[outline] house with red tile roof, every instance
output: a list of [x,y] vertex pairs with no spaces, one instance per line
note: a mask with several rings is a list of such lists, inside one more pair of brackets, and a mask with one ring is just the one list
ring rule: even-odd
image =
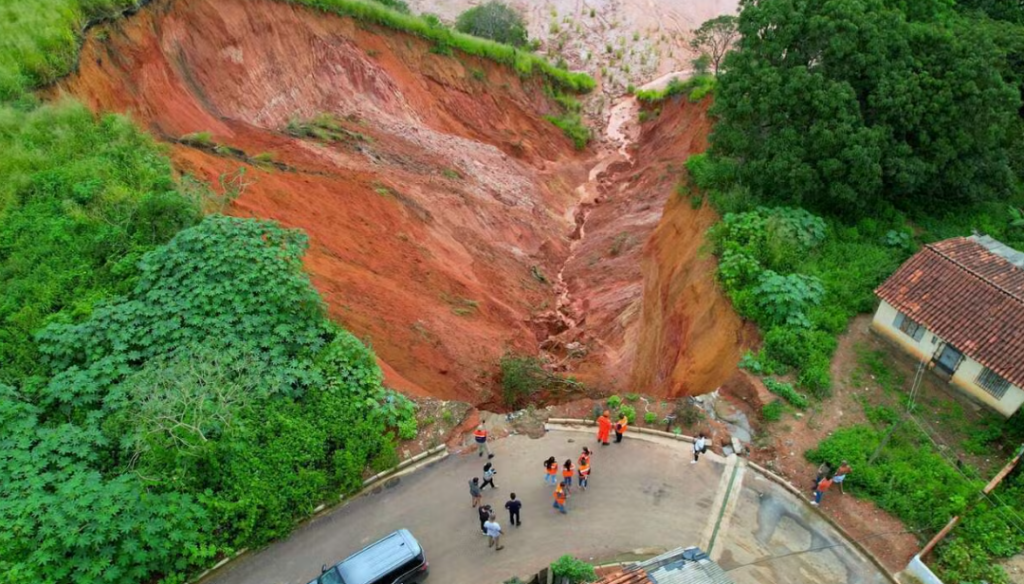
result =
[[874,292],[881,300],[872,322],[873,330],[896,344],[975,399],[1009,418],[1024,402],[1024,254],[986,236],[975,236],[950,239],[927,245],[907,261]]

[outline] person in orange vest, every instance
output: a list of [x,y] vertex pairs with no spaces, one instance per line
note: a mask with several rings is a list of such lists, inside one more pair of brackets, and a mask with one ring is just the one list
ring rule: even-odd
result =
[[578,464],[579,484],[582,489],[586,490],[588,484],[588,480],[590,472],[590,457],[591,453],[587,447],[584,447],[581,455],[578,460]]
[[608,445],[610,432],[612,427],[612,423],[610,419],[610,414],[607,410],[597,419],[598,428],[598,432],[597,436],[598,440],[603,445]]
[[619,421],[615,425],[616,440],[614,441],[617,443],[621,443],[623,437],[628,427],[628,419],[625,414],[621,414]]
[[811,502],[812,505],[816,506],[820,505],[824,492],[833,484],[833,476],[827,476],[819,482],[813,494],[814,498]]
[[545,482],[554,487],[558,482],[557,478],[558,468],[557,462],[554,456],[551,456],[543,463],[546,471]]
[[565,505],[566,501],[566,494],[562,484],[558,484],[554,492],[554,497],[553,508],[559,510],[562,514],[566,514],[567,512]]
[[487,430],[485,429],[483,424],[481,422],[474,432],[474,439],[478,447],[478,456],[482,457],[486,452],[488,459],[492,459],[494,455],[490,452],[487,444],[488,436]]
[[563,466],[562,474],[564,487],[567,494],[571,493],[572,480],[574,472],[574,468],[571,459],[567,459]]

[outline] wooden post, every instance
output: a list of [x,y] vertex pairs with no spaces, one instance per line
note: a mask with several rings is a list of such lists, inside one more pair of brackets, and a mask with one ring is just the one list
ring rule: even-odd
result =
[[[1017,451],[1015,455],[985,487],[982,491],[982,495],[987,495],[999,485],[1018,463],[1024,453],[1024,444]],[[923,560],[930,551],[957,525],[960,520],[960,516],[954,516],[943,529],[938,532],[925,546],[918,555]]]

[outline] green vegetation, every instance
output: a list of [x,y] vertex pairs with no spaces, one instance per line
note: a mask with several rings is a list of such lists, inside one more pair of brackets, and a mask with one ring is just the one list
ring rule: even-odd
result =
[[0,386],[0,424],[4,456],[0,458],[0,478],[11,496],[0,508],[0,520],[6,527],[0,567],[13,583],[72,578],[85,582],[164,579],[177,582],[222,554],[282,536],[320,503],[360,488],[366,466],[378,469],[395,463],[395,435],[415,435],[413,403],[385,389],[373,354],[355,338],[328,322],[323,304],[300,266],[306,236],[266,222],[214,216],[181,231],[169,242],[142,255],[128,292],[97,303],[79,319],[54,319],[34,336],[41,365],[32,375]]
[[791,384],[783,382],[770,378],[764,378],[763,380],[766,388],[772,393],[783,398],[792,405],[800,409],[805,409],[808,405],[807,397],[797,392]]
[[[758,355],[746,354],[740,365],[760,375],[793,373],[799,387],[821,398],[830,391],[829,364],[838,336],[853,315],[874,310],[872,290],[922,243],[979,231],[1017,247],[1024,247],[1024,161],[1021,89],[1024,84],[1024,13],[1019,3],[988,0],[913,2],[866,0],[857,3],[765,1],[745,4],[738,20],[739,39],[722,60],[711,113],[718,117],[708,153],[687,161],[688,179],[724,216],[710,234],[719,263],[718,277],[740,314],[761,326],[765,345]],[[993,559],[1012,556],[1024,547],[1018,503],[1024,488],[1017,473],[990,499],[977,499],[981,483],[969,466],[959,470],[932,447],[927,436],[885,405],[865,407],[872,425],[841,428],[807,455],[816,462],[848,459],[855,469],[846,487],[876,502],[928,537],[954,514],[967,513],[964,521],[937,550],[932,563],[945,581],[1006,583],[1006,575]],[[964,447],[977,452],[1024,424],[1012,420],[1004,425],[989,422],[974,430]],[[778,400],[762,409],[765,420],[778,419],[784,406]],[[765,380],[775,392],[791,397],[776,381]],[[892,379],[879,377],[879,384],[898,385]]]
[[[1024,534],[1021,530],[1019,501],[1024,494],[1024,475],[1018,472],[1010,475],[993,496],[984,498],[979,494],[985,482],[976,477],[972,468],[966,466],[962,473],[934,449],[927,436],[914,425],[899,421],[901,415],[885,407],[869,412],[874,426],[856,426],[839,429],[806,456],[814,462],[828,461],[834,467],[842,460],[848,460],[854,471],[845,482],[846,490],[872,501],[898,517],[911,529],[927,535],[937,531],[954,515],[964,515],[962,522],[936,550],[935,561],[943,580],[955,582],[978,582],[983,580],[996,584],[1006,584],[1008,580],[1004,570],[992,559],[1013,557],[1024,545]],[[888,442],[883,444],[886,435],[891,433]]]
[[545,369],[540,360],[534,357],[505,353],[500,359],[500,380],[502,391],[502,401],[506,407],[517,408],[534,398],[542,391],[550,390],[555,391],[579,388],[579,383],[571,378],[564,378]]
[[630,405],[622,405],[619,409],[619,413],[621,416],[625,416],[630,424],[634,423],[636,419],[636,411],[634,407]]
[[763,406],[761,412],[763,419],[768,422],[772,422],[779,421],[785,409],[785,406],[781,400],[773,400],[772,402]]
[[564,555],[551,564],[551,569],[557,579],[563,579],[570,584],[582,584],[595,581],[597,576],[592,565],[568,555]]
[[[1003,25],[980,16],[957,15],[950,2],[901,3],[888,0],[867,0],[851,5],[821,1],[790,3],[774,0],[744,7],[738,25],[743,40],[724,59],[713,112],[720,118],[711,137],[711,156],[730,171],[751,197],[762,203],[792,205],[850,221],[886,214],[891,207],[920,216],[951,211],[951,207],[1019,197],[1022,162],[1019,145],[1024,125],[1019,115],[1021,82],[1024,77],[1024,28]],[[785,34],[761,34],[774,28],[785,29]]]
[[721,64],[724,57],[738,37],[738,18],[733,15],[724,14],[702,23],[700,27],[693,31],[693,37],[690,43],[692,48],[702,53],[699,59],[706,58],[709,63],[703,67],[713,66],[715,77],[719,74]]
[[12,383],[43,370],[33,333],[50,321],[70,322],[88,316],[94,304],[102,298],[130,291],[139,275],[137,263],[141,256],[199,219],[199,203],[177,194],[169,163],[154,142],[123,118],[109,115],[96,120],[84,107],[69,102],[27,110],[0,108],[0,299],[0,382]]
[[[899,243],[891,246],[885,236],[893,232],[904,232],[906,226],[886,225],[875,219],[864,219],[855,227],[846,227],[836,220],[828,221],[800,209],[759,207],[742,213],[726,213],[721,222],[712,228],[710,236],[719,259],[718,277],[739,314],[758,323],[765,332],[763,354],[744,358],[743,366],[757,373],[781,373],[790,368],[798,370],[800,385],[816,396],[826,395],[830,389],[829,363],[836,346],[835,337],[856,313],[872,311],[875,302],[872,291],[911,251],[903,238],[895,238]],[[691,177],[699,182],[710,180],[705,174],[716,167],[706,165],[703,157],[693,157],[688,163]]]
[[287,133],[295,137],[312,139],[327,143],[344,143],[351,144],[355,142],[371,142],[370,138],[361,133],[347,129],[344,122],[352,123],[351,120],[342,120],[331,114],[322,113],[308,120],[302,120],[296,117],[290,119],[285,129]]
[[448,50],[454,49],[513,67],[521,75],[525,77],[536,74],[543,76],[555,89],[576,93],[587,93],[595,87],[595,81],[587,74],[570,72],[560,69],[543,58],[514,46],[440,27],[420,17],[396,11],[370,0],[286,0],[290,2],[306,5],[319,10],[352,17],[420,37]]
[[617,395],[611,395],[606,401],[607,407],[611,410],[616,410],[620,408],[622,404],[622,398]]
[[549,121],[561,129],[566,136],[572,140],[577,150],[584,150],[591,139],[592,135],[590,128],[585,125],[582,119],[580,103],[572,97],[555,94],[555,99],[563,109],[563,113],[558,116],[549,115],[544,117]]
[[672,97],[686,94],[691,102],[697,102],[713,91],[716,85],[716,79],[713,75],[699,74],[684,81],[674,78],[669,81],[665,88],[658,90],[639,90],[635,92],[636,97],[641,103],[652,105]]
[[647,411],[644,417],[644,422],[648,425],[652,425],[656,423],[658,418],[656,412]]
[[527,46],[528,40],[525,20],[518,12],[508,5],[498,0],[491,0],[486,3],[469,9],[460,14],[457,18],[455,28],[460,32],[518,47]]

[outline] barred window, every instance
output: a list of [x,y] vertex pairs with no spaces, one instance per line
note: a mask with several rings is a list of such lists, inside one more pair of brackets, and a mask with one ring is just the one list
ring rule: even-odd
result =
[[1010,385],[1008,381],[990,369],[985,367],[977,379],[976,383],[997,399],[1001,399],[1005,394]]
[[894,326],[912,338],[916,341],[921,340],[926,329],[918,323],[901,312],[897,314],[897,315],[894,321]]

